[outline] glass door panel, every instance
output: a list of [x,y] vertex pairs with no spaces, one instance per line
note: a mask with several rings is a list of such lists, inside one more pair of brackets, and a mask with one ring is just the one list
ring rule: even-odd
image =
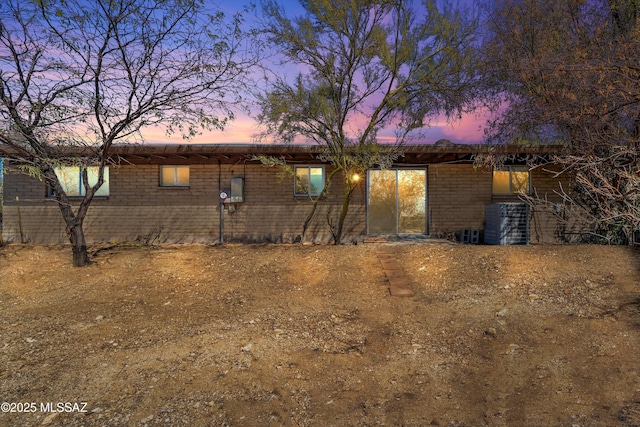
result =
[[421,234],[426,232],[426,170],[368,170],[368,209],[367,224],[369,234]]
[[396,181],[396,170],[368,170],[369,177],[368,182],[369,187],[368,196],[368,233],[373,234],[396,234],[397,224]]
[[398,170],[398,233],[405,234],[422,234],[426,232],[426,170]]

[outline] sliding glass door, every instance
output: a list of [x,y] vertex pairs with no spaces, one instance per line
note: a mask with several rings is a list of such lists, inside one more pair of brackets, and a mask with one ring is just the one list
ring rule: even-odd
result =
[[368,204],[367,225],[369,234],[421,234],[426,233],[426,169],[396,169],[392,170],[368,170]]

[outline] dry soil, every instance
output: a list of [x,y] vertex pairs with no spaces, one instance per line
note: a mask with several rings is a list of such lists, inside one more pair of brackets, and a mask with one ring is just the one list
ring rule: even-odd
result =
[[[72,268],[70,248],[12,245],[0,248],[0,401],[9,403],[0,415],[1,426],[263,426],[270,425],[325,426],[367,425],[408,426],[640,426],[640,253],[629,248],[593,246],[490,247],[486,246],[397,244],[345,246],[255,245],[102,248],[93,256],[94,264],[86,268]],[[377,252],[392,251],[413,283],[414,298],[391,298]]]

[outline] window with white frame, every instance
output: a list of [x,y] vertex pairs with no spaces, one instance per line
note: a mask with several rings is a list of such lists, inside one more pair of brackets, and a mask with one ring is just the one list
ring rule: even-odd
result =
[[[54,169],[60,183],[64,191],[68,197],[83,197],[86,193],[82,177],[83,166],[61,166]],[[93,196],[95,197],[105,197],[109,196],[109,167],[105,165],[103,173],[103,183]],[[86,167],[88,178],[88,183],[90,187],[94,186],[98,180],[99,167]],[[54,189],[49,187],[48,192],[48,197],[54,197],[55,193]]]
[[530,172],[527,166],[505,166],[500,168],[494,169],[493,173],[492,190],[492,195],[503,195],[507,196],[511,195],[526,194],[530,194]]
[[294,194],[297,196],[318,196],[322,192],[325,183],[324,166],[295,166],[294,169],[295,176],[294,189]]
[[160,166],[160,186],[165,187],[188,187],[190,178],[190,170],[189,166]]

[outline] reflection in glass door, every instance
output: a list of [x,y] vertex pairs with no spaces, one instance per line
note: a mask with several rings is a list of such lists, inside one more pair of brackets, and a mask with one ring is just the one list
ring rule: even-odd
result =
[[396,170],[368,170],[368,211],[367,222],[369,234],[422,234],[426,232],[426,169],[400,169]]

